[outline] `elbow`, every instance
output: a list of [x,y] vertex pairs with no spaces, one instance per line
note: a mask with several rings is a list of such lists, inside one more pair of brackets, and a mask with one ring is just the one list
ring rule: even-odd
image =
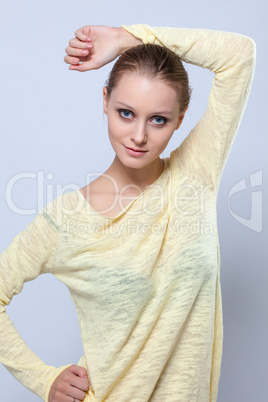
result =
[[253,65],[253,66],[255,65],[256,55],[256,44],[254,40],[252,38],[248,37],[244,37],[244,44],[245,58],[247,62],[248,63]]

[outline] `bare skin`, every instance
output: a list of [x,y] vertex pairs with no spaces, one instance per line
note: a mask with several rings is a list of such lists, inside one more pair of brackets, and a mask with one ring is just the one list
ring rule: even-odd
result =
[[[107,87],[103,91],[103,99],[104,111],[108,119],[108,132],[110,141],[115,153],[114,161],[105,173],[82,189],[83,194],[86,199],[97,212],[106,216],[116,216],[135,198],[156,181],[164,169],[164,161],[158,156],[163,152],[174,132],[180,125],[184,117],[185,112],[181,113],[176,90],[167,83],[158,78],[152,79],[136,73],[125,73],[120,79],[108,98],[107,93]],[[134,154],[127,151],[126,147],[141,151],[141,154]]]
[[75,38],[73,38],[69,41],[69,45],[65,50],[67,54],[64,58],[64,61],[68,64],[70,64],[69,69],[82,72],[100,68],[113,60],[123,52],[129,48],[143,43],[141,40],[136,38],[121,27],[97,26],[91,25],[93,26],[85,26],[79,29],[75,33]]
[[[174,132],[181,124],[184,114],[180,112],[176,91],[171,86],[159,79],[152,79],[133,73],[129,73],[121,77],[117,85],[113,90],[111,96],[107,99],[106,88],[104,88],[103,98],[104,102],[104,110],[108,118],[108,128],[109,138],[115,152],[114,161],[105,173],[82,189],[83,195],[93,208],[100,214],[111,217],[118,215],[124,208],[147,188],[155,182],[164,170],[164,161],[158,156],[163,152]],[[130,155],[126,147],[142,150],[142,155]],[[124,108],[124,104],[128,104],[128,109]]]
[[[116,175],[116,170],[114,173],[112,164],[109,169],[96,179],[81,189],[81,192],[86,200],[88,201],[93,209],[100,214],[110,217],[115,217],[125,208],[149,186],[140,186],[130,183],[119,188],[118,183],[120,181],[115,179]],[[163,168],[156,176],[156,179],[162,174]]]
[[57,377],[52,386],[49,395],[48,402],[73,402],[74,398],[77,401],[83,401],[89,388],[89,381],[86,368],[80,367],[76,365],[72,365],[66,369]]

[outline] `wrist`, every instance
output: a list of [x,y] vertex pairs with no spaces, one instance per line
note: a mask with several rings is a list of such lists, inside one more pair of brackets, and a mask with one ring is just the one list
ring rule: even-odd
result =
[[127,50],[132,47],[137,46],[143,43],[142,40],[141,40],[137,38],[133,35],[131,34],[123,28],[121,27],[118,28],[119,42],[119,50],[120,54],[124,53]]

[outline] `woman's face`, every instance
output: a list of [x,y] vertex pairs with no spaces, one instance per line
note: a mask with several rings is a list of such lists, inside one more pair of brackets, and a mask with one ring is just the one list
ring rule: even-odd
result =
[[158,78],[151,79],[144,76],[133,73],[127,73],[122,76],[117,85],[112,91],[109,98],[107,96],[107,88],[105,87],[103,92],[104,106],[104,111],[107,115],[108,119],[108,131],[111,144],[117,156],[122,164],[130,168],[141,168],[150,164],[159,163],[159,156],[165,149],[173,133],[180,125],[184,117],[184,113],[180,114],[179,109],[178,97],[175,89],[162,80]]

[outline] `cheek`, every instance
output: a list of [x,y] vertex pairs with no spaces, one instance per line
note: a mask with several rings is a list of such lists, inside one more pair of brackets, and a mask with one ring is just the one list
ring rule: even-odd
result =
[[110,140],[111,143],[118,141],[120,142],[127,134],[126,128],[118,118],[119,117],[110,116],[108,119],[108,136]]
[[110,116],[109,116],[107,121],[108,123],[108,132],[109,136],[118,139],[122,138],[131,134],[131,124],[129,124],[120,119],[117,115],[112,115]]
[[149,137],[149,141],[150,141],[156,145],[161,146],[166,146],[171,138],[174,132],[175,131],[171,128],[166,127],[161,129],[156,129],[152,130]]
[[108,126],[108,131],[109,135],[116,135],[114,134],[119,132],[118,131],[119,125],[117,119],[116,120],[114,116],[109,116],[108,114],[108,120],[107,118]]

